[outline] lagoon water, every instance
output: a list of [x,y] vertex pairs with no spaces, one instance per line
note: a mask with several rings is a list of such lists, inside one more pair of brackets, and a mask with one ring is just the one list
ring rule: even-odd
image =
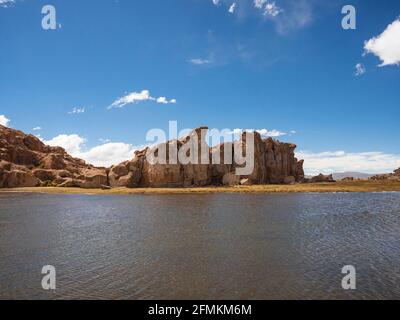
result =
[[[0,299],[325,299],[400,299],[400,193],[366,193],[338,194],[272,194],[146,195],[111,196],[22,194],[0,194]],[[357,290],[346,291],[341,288],[342,268],[346,265],[353,265],[357,271]],[[41,268],[46,265],[53,265],[57,272],[57,290],[49,292],[43,290]]]

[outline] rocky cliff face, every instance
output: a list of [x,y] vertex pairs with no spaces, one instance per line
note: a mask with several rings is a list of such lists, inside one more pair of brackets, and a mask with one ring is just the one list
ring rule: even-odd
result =
[[0,125],[0,188],[27,187],[44,186],[48,185],[59,186],[73,186],[85,188],[99,188],[103,185],[108,185],[107,172],[105,168],[97,168],[87,164],[82,160],[71,157],[65,150],[59,147],[52,147],[44,145],[39,139],[32,135],[27,135],[20,131],[5,127]]
[[[157,146],[136,152],[133,160],[124,162],[109,169],[95,167],[87,164],[82,160],[70,156],[63,148],[46,146],[39,139],[32,135],[27,135],[20,131],[5,127],[0,125],[0,188],[47,186],[91,188],[112,187],[198,187],[212,185],[220,185],[290,183],[300,182],[304,180],[303,161],[296,160],[294,152],[296,145],[288,143],[282,143],[270,138],[264,139],[257,133],[252,134],[254,141],[254,169],[251,174],[244,176],[235,175],[236,169],[243,166],[235,163],[234,154],[234,148],[241,149],[245,156],[247,143],[244,135],[242,141],[230,142],[210,148],[205,144],[204,128],[199,128],[195,130],[187,137],[181,140],[173,140]],[[187,142],[194,136],[198,137],[198,147],[207,147],[206,157],[210,162],[205,164],[200,154],[189,155],[190,150],[186,150]],[[167,148],[167,164],[153,164],[148,161],[147,155],[150,150],[155,154],[162,148]],[[178,153],[185,153],[192,157],[197,158],[199,164],[188,163],[184,165],[178,161],[173,165],[169,160],[178,157],[169,151],[174,150]],[[219,155],[221,159],[220,164],[213,164],[213,158]]]
[[[228,142],[211,148],[208,153],[209,164],[150,164],[147,160],[146,154],[155,152],[154,149],[170,150],[171,145],[176,147],[177,153],[182,152],[182,148],[191,136],[196,135],[200,138],[198,143],[202,146],[204,138],[200,132],[207,128],[200,128],[193,131],[189,136],[182,140],[169,141],[163,144],[153,147],[152,150],[147,149],[137,152],[133,160],[125,162],[111,168],[109,174],[109,180],[112,187],[119,187],[123,186],[130,187],[197,187],[210,185],[261,184],[276,184],[302,182],[304,178],[303,161],[296,160],[294,152],[296,145],[288,143],[282,143],[271,138],[263,139],[258,133],[254,133],[254,170],[250,175],[235,177],[235,169],[241,166],[237,165],[233,158],[225,162],[224,156],[234,154],[233,150],[236,144],[241,144],[245,156],[246,144],[245,135],[242,140],[232,143]],[[213,157],[219,154],[222,161],[217,164],[213,164]],[[173,156],[167,153],[168,160]]]

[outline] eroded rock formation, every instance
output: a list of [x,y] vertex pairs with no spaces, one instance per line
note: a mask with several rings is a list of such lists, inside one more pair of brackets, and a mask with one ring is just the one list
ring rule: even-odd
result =
[[316,176],[315,176],[308,180],[308,182],[313,183],[330,183],[337,182],[334,179],[332,174],[330,175],[326,175],[320,174]]
[[[264,139],[257,133],[252,133],[254,140],[254,169],[251,174],[243,176],[236,176],[235,171],[239,166],[234,159],[234,147],[241,148],[244,156],[246,152],[246,135],[244,134],[241,141],[223,143],[209,149],[206,154],[210,164],[205,164],[200,158],[200,152],[196,156],[199,164],[185,164],[179,163],[171,164],[169,160],[185,150],[187,143],[195,134],[198,138],[199,149],[206,146],[204,134],[206,127],[195,129],[186,139],[169,141],[154,147],[137,152],[133,160],[125,162],[110,169],[109,180],[112,187],[119,187],[123,186],[130,187],[198,187],[210,185],[267,184],[276,184],[302,182],[304,178],[303,161],[298,161],[295,157],[295,152],[296,145],[277,141],[270,138]],[[167,164],[150,164],[145,154],[155,154],[160,150],[166,150],[167,158]],[[220,161],[216,163],[212,160],[219,157]],[[170,154],[170,150],[175,150],[175,154]]]
[[63,148],[47,146],[36,137],[32,135],[28,135],[20,131],[5,127],[0,125],[0,188],[28,187],[45,186],[62,186],[88,188],[99,188],[103,185],[108,185],[108,180],[106,168],[97,168],[87,164],[82,160],[74,158],[67,153]]
[[393,173],[387,174],[376,175],[370,178],[370,180],[387,180],[396,181],[400,181],[400,168],[396,170]]
[[[0,126],[0,188],[47,186],[93,188],[122,187],[134,188],[141,187],[197,187],[213,185],[228,185],[277,184],[302,182],[304,178],[303,161],[298,161],[295,157],[294,151],[296,147],[294,144],[280,142],[270,138],[264,139],[257,133],[253,133],[249,136],[243,135],[242,140],[224,143],[209,149],[205,137],[208,128],[199,128],[193,131],[184,139],[169,141],[154,147],[135,152],[133,160],[124,162],[108,169],[95,167],[69,155],[63,148],[47,146],[36,137],[4,126]],[[234,150],[242,150],[242,155],[246,155],[248,136],[254,143],[254,169],[249,175],[236,176],[236,170],[245,165],[236,163]],[[166,150],[166,163],[154,163],[149,160],[148,154],[155,156],[162,150]],[[188,146],[190,141],[195,141],[199,150],[207,151],[195,153]],[[191,160],[186,163],[181,163],[179,155],[185,155]],[[197,159],[197,163],[192,160]]]

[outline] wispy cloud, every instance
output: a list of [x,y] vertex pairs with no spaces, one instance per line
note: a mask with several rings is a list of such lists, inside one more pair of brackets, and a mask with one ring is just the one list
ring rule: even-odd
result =
[[156,99],[156,102],[160,104],[174,104],[178,101],[175,99],[171,99],[169,100],[165,97],[160,97]]
[[201,65],[213,63],[212,62],[210,59],[194,58],[192,59],[190,59],[189,62],[195,65]]
[[355,76],[360,76],[366,73],[366,69],[364,65],[361,63],[357,63],[355,67],[356,71],[355,72]]
[[85,108],[83,107],[75,107],[69,112],[67,113],[70,114],[80,114],[85,113]]
[[275,1],[263,0],[254,0],[254,4],[255,8],[262,10],[264,16],[265,15],[269,15],[273,17],[275,17],[279,15],[279,14],[283,12],[283,9],[278,6],[277,6]]
[[0,7],[4,7],[4,8],[12,6],[14,4],[15,4],[16,1],[14,0],[0,0]]
[[43,129],[39,126],[35,127],[31,130],[35,131],[39,131]]
[[236,7],[236,3],[233,3],[229,8],[228,12],[233,14],[235,11]]
[[151,96],[150,91],[148,90],[143,90],[140,92],[132,92],[114,101],[108,108],[108,109],[117,108],[121,108],[128,104],[133,104],[145,101],[153,101],[160,104],[173,104],[177,103],[177,99],[167,99],[167,98],[163,96],[156,98]]
[[[288,133],[274,129],[273,130],[269,130],[264,128],[265,129],[234,129],[233,131],[229,132],[229,134],[240,135],[244,132],[252,132],[256,131],[257,132],[263,137],[274,137],[274,138],[283,136],[288,135]],[[291,134],[295,134],[296,133],[295,131],[291,131]]]
[[381,173],[387,173],[391,172],[395,169],[400,167],[400,154],[388,154],[381,152],[372,152],[348,153],[344,151],[327,152],[315,153],[307,151],[300,151],[295,155],[300,159],[305,159],[304,168],[307,175],[316,175],[320,173],[326,174],[351,171],[361,172],[374,174]]
[[[213,0],[214,5],[222,6],[228,6],[230,14],[238,12],[238,14],[243,16],[249,10],[259,14],[266,20],[270,21],[275,24],[277,32],[281,34],[286,34],[291,31],[303,28],[311,24],[314,18],[314,11],[317,6],[325,6],[316,0],[298,0],[294,1],[274,0],[237,0],[233,2],[230,0]],[[238,10],[239,6],[244,9],[242,10]]]
[[365,42],[364,45],[365,54],[371,53],[377,56],[383,62],[378,66],[396,65],[400,65],[400,18],[399,18],[387,26],[387,27],[383,33]]
[[0,125],[2,125],[8,127],[10,122],[10,118],[9,120],[5,115],[0,115]]

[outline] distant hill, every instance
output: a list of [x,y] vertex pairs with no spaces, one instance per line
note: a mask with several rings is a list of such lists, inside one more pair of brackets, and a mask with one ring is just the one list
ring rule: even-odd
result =
[[368,179],[375,175],[374,174],[370,174],[358,172],[344,172],[340,173],[335,173],[333,174],[333,178],[336,180],[341,180],[348,177],[352,177],[356,179]]

